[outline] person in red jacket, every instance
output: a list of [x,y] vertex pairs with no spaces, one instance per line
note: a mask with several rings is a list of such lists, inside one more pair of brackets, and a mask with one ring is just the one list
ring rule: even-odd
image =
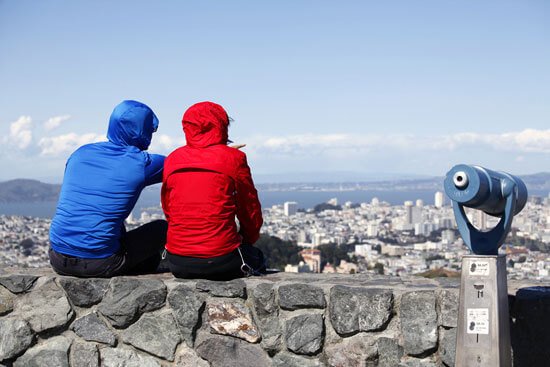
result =
[[228,129],[230,121],[227,113],[222,106],[212,102],[200,102],[190,107],[183,115],[182,123],[187,143],[170,154],[165,161],[161,197],[162,205],[168,224],[166,250],[169,267],[174,275],[181,278],[203,278],[217,280],[225,280],[265,272],[265,263],[262,251],[252,246],[258,239],[263,221],[261,207],[245,154],[238,149],[228,146]]

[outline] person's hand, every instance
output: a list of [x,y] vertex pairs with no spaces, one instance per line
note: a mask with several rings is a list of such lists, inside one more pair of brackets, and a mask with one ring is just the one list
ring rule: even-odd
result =
[[228,146],[236,149],[240,149],[246,146],[246,144],[233,144],[231,145]]

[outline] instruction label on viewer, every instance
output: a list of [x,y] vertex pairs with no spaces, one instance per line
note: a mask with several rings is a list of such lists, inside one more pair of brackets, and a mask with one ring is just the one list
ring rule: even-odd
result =
[[467,308],[467,334],[489,334],[489,312],[488,308]]
[[469,275],[480,276],[488,276],[489,274],[489,262],[487,261],[475,261],[475,260],[470,262],[469,271]]

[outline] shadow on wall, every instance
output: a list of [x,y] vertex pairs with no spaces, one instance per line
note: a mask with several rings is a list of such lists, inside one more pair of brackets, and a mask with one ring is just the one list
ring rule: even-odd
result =
[[515,297],[511,297],[510,302],[511,328],[511,340],[513,352],[513,366],[520,367],[549,366],[550,357],[550,287],[531,287],[519,289]]

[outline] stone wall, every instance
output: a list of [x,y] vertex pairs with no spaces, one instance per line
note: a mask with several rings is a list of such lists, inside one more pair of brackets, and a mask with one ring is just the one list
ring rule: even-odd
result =
[[[187,366],[191,367],[218,366],[258,367],[265,366],[454,366],[458,300],[458,280],[388,277],[364,275],[293,275],[284,273],[227,282],[214,282],[202,280],[178,280],[167,274],[107,279],[82,279],[58,276],[46,269],[22,274],[4,270],[0,277],[0,366],[137,366]],[[550,359],[548,348],[549,339],[550,297],[532,297],[532,292],[524,298],[511,296],[513,341],[515,365],[535,366]],[[540,343],[533,357],[533,343]],[[511,293],[515,294],[518,287],[511,284]]]

